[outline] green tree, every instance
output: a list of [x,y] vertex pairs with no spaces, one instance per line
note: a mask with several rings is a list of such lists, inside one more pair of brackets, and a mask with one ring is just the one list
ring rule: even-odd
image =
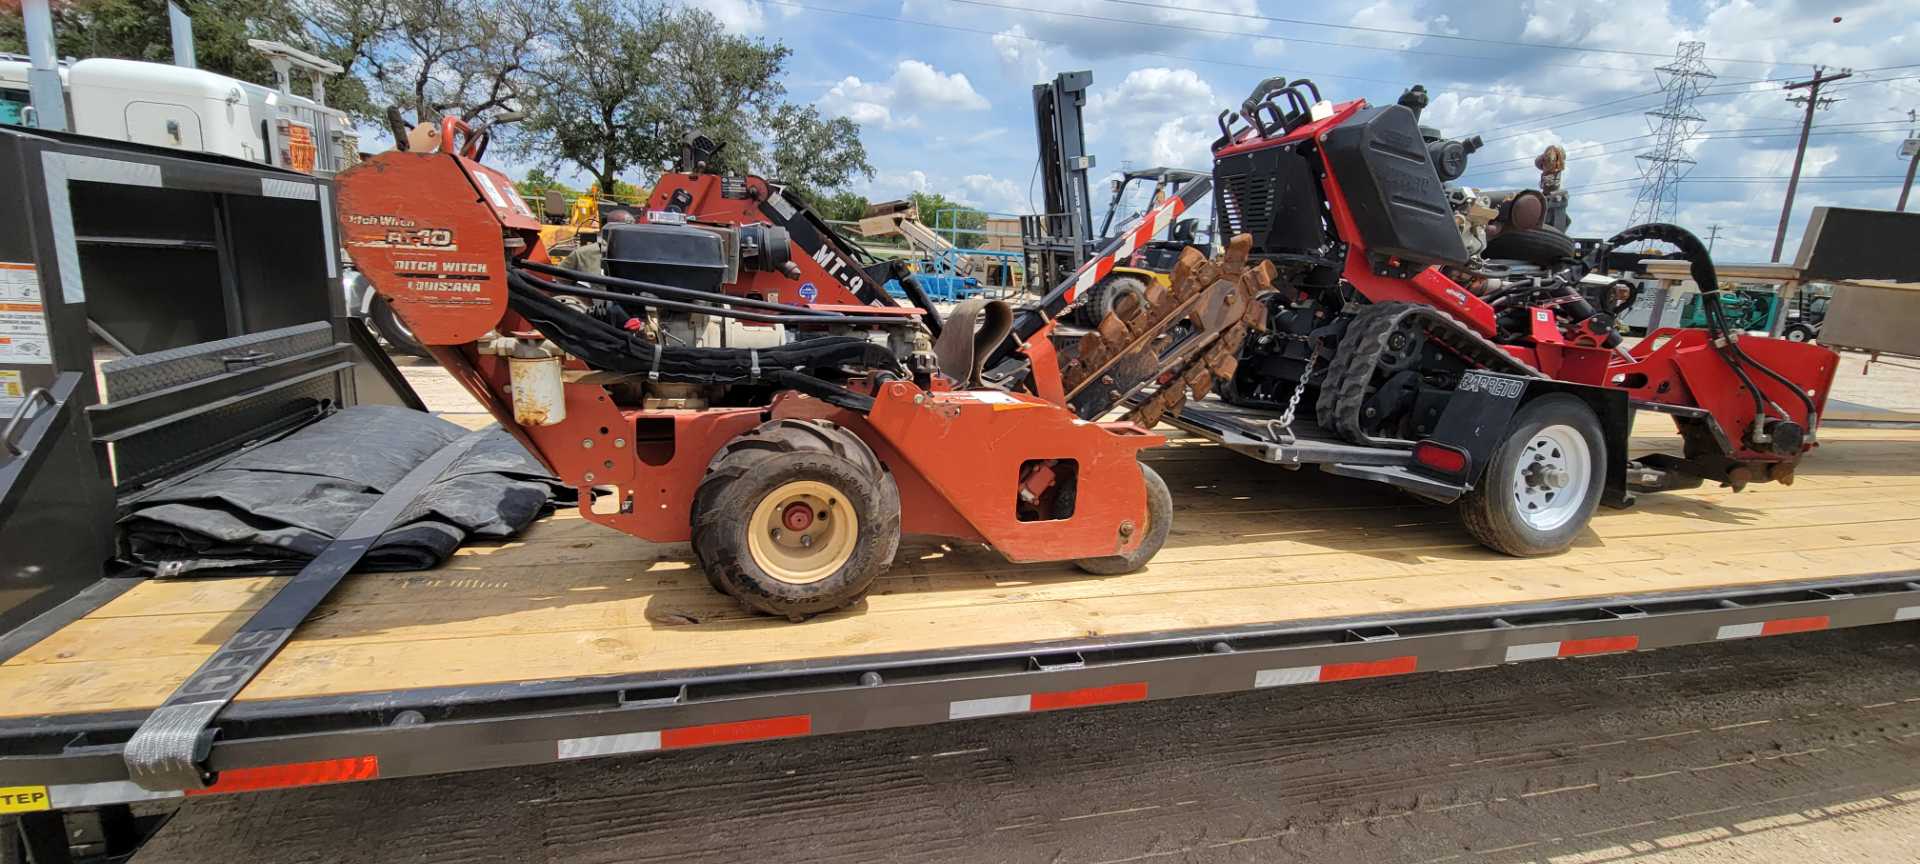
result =
[[313,51],[346,67],[349,101],[340,106],[365,118],[383,120],[395,110],[410,113],[414,122],[452,114],[468,121],[525,104],[534,79],[533,66],[541,61],[540,48],[555,34],[555,0],[276,0],[291,3],[300,20],[300,41],[313,43]]
[[772,176],[806,193],[816,190],[838,188],[856,176],[871,178],[875,173],[860,139],[858,125],[845,117],[826,119],[813,106],[788,103],[776,106],[769,118],[770,143],[767,154]]
[[756,170],[792,183],[804,191],[837,189],[855,176],[872,174],[855,123],[823,119],[814,109],[786,103],[780,79],[791,51],[780,44],[728,33],[707,10],[658,0],[564,0],[555,33],[545,46],[549,57],[536,72],[538,96],[512,142],[519,153],[554,166],[571,165],[606,187],[630,171],[649,183],[678,158],[684,142],[697,133],[725,145],[714,168],[734,173]]
[[[963,206],[938,193],[914,192],[909,196],[919,213],[921,221],[931,227],[971,229],[981,229],[986,225],[987,216],[984,211]],[[956,211],[951,215],[941,215],[941,211]]]
[[833,221],[856,222],[865,216],[869,203],[867,197],[851,191],[844,190],[830,194],[824,195],[802,192],[810,205],[825,218]]
[[521,195],[532,196],[542,196],[548,192],[557,190],[571,196],[576,196],[580,193],[559,180],[543,168],[536,167],[529,170],[523,179],[515,183],[516,189]]
[[621,174],[648,160],[659,161],[662,146],[654,139],[671,110],[655,98],[667,73],[653,58],[669,37],[664,8],[647,6],[635,9],[621,0],[569,0],[561,10],[561,21],[552,42],[550,59],[534,72],[539,95],[511,142],[517,151],[552,165],[570,164],[593,178],[598,188],[615,189]]

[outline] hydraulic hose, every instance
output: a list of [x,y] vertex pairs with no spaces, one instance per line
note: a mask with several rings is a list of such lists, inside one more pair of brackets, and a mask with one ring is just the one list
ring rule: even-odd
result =
[[568,353],[601,370],[655,376],[666,381],[709,384],[763,382],[812,395],[834,405],[863,413],[871,410],[873,399],[820,377],[820,373],[850,367],[901,371],[898,362],[887,349],[860,337],[821,337],[763,349],[711,348],[660,345],[577,310],[546,295],[540,287],[522,273],[508,271],[509,306]]
[[[512,262],[514,266],[551,276],[582,282],[626,289],[630,292],[643,292],[663,297],[714,304],[724,303],[740,308],[779,313],[791,313],[795,307],[772,302],[638,280],[634,280],[568,269],[547,263],[523,260]],[[635,299],[631,294],[619,296],[630,303]]]
[[766,324],[799,325],[843,325],[856,323],[866,326],[911,326],[912,320],[897,316],[883,317],[850,316],[833,313],[807,313],[799,307],[755,301],[757,307],[770,305],[784,312],[761,312],[704,302],[687,302],[662,299],[552,282],[543,278],[517,274],[539,289],[552,293],[572,295],[624,304],[710,315]]
[[1768,401],[1742,366],[1749,366],[1774,380],[1796,395],[1804,406],[1809,420],[1817,414],[1815,403],[1795,382],[1755,360],[1744,352],[1727,321],[1718,297],[1720,291],[1717,274],[1705,245],[1692,233],[1675,225],[1660,223],[1648,223],[1627,229],[1607,241],[1606,246],[1612,248],[1641,240],[1654,240],[1674,245],[1690,265],[1690,274],[1700,290],[1715,348],[1747,387],[1754,401],[1757,414],[1764,415]]
[[928,295],[911,272],[902,272],[895,277],[910,301],[924,311],[923,321],[931,336],[936,339],[940,336],[943,323],[939,312]]

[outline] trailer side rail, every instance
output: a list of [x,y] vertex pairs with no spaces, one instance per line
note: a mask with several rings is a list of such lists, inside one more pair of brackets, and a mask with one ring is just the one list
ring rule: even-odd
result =
[[935,652],[706,670],[691,676],[618,676],[234,704],[207,758],[218,779],[206,790],[153,792],[129,781],[121,749],[146,712],[0,720],[0,813],[71,809],[155,799],[539,764],[581,758],[935,723],[972,718],[1430,672],[1920,620],[1920,570],[1869,576],[1706,591],[1453,610],[1389,618],[1308,621],[1279,626],[1014,646],[973,653]]

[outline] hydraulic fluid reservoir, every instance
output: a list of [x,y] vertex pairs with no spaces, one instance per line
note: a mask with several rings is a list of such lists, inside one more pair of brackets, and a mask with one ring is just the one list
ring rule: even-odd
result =
[[509,358],[512,404],[515,421],[524,426],[553,426],[566,419],[561,357],[539,340],[518,339]]

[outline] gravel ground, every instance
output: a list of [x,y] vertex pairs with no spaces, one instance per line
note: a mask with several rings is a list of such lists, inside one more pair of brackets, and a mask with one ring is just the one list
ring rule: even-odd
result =
[[1118,862],[1866,862],[1917,861],[1912,839],[1920,836],[1920,631],[1908,624],[1746,642],[1016,717],[569,764],[206,799],[188,803],[135,862],[661,862],[803,861]]

